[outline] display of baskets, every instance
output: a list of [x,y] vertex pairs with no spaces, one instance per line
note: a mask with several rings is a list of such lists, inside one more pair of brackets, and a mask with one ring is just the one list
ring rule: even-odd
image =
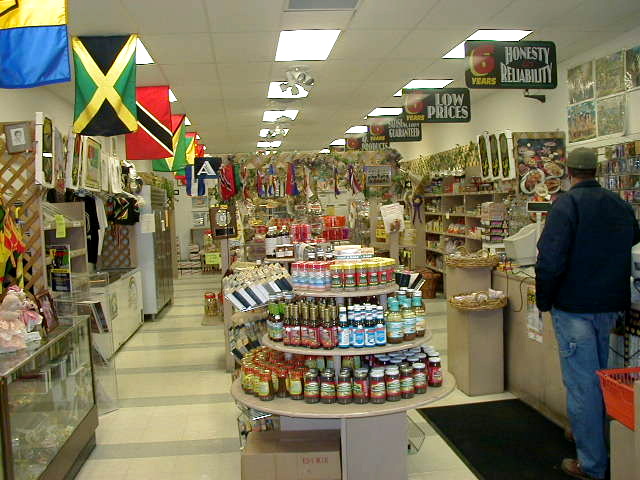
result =
[[499,262],[498,256],[492,254],[488,251],[484,249],[470,254],[465,247],[461,246],[456,249],[456,253],[444,256],[446,265],[458,268],[493,268],[497,266]]
[[503,296],[496,298],[492,298],[489,293],[485,291],[480,292],[464,293],[449,297],[448,299],[448,303],[459,310],[470,311],[476,311],[495,310],[504,308],[507,304],[507,297],[503,295]]
[[596,372],[599,377],[602,389],[608,415],[614,418],[631,430],[635,430],[634,383],[640,379],[640,367],[629,367],[631,368],[600,370]]

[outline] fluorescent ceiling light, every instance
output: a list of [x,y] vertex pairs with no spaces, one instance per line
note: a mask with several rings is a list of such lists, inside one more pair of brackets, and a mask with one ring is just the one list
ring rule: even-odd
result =
[[267,142],[263,141],[261,142],[257,142],[257,147],[262,148],[277,148],[281,146],[282,142],[283,141],[279,141]]
[[171,89],[169,89],[169,101],[172,103],[179,101]]
[[326,148],[325,148],[321,150],[320,149],[319,153],[330,153],[330,150]]
[[[261,129],[258,135],[262,138],[266,138],[269,134],[270,131],[273,131],[270,129]],[[279,133],[277,128],[273,130],[284,136],[288,135],[289,129],[279,129]]]
[[[533,32],[530,30],[478,30],[465,40],[465,41],[470,40],[504,41],[519,41]],[[464,58],[465,56],[464,45],[464,40],[442,57],[446,59],[459,58]]]
[[280,86],[287,83],[284,81],[281,82],[270,82],[268,90],[268,98],[288,99],[297,98],[304,98],[308,96],[309,92],[299,85],[297,87],[299,92],[296,96],[292,94],[292,88],[287,88],[284,92]]
[[200,135],[196,134],[196,140],[200,140],[201,139]]
[[185,126],[191,126],[192,124],[191,122],[187,116],[185,116],[185,121],[184,119]]
[[381,116],[396,116],[402,114],[403,109],[400,107],[377,107],[366,116],[372,117]]
[[349,134],[356,134],[365,133],[368,131],[368,127],[364,125],[360,125],[356,126],[352,126],[344,133]]
[[337,139],[330,143],[330,146],[345,146],[346,144],[346,143],[345,139]]
[[268,122],[273,122],[277,121],[280,117],[286,117],[293,120],[297,117],[299,110],[291,109],[293,110],[269,110],[264,112],[263,117],[263,121]]
[[146,65],[155,63],[153,59],[148,52],[146,48],[142,42],[138,36],[136,44],[136,65]]
[[[451,79],[428,79],[426,80],[413,80],[406,84],[403,89],[407,89],[414,88],[412,89],[421,88],[444,88],[454,81]],[[394,97],[398,97],[402,96],[402,89],[399,90],[394,94]]]
[[275,61],[302,61],[323,60],[327,59],[340,33],[340,30],[293,30],[291,31],[281,31],[276,53]]

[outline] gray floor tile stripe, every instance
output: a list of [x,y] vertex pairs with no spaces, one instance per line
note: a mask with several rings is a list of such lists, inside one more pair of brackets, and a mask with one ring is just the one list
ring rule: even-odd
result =
[[446,333],[447,329],[448,328],[437,328],[433,329],[430,329],[432,333]]
[[[183,314],[174,314],[170,312],[166,312],[168,313],[161,315],[163,316],[159,316],[155,322],[149,322],[152,323],[157,323],[167,319],[186,318],[200,318],[204,317],[204,313],[199,313],[187,314],[181,313]],[[204,308],[203,305],[202,308]]]
[[191,395],[152,397],[144,397],[124,399],[119,399],[119,404],[120,408],[155,407],[166,406],[222,403],[233,402],[233,397],[227,393],[221,394]]
[[122,348],[120,352],[148,351],[159,350],[169,350],[192,349],[197,349],[224,346],[224,341],[217,342],[211,342],[186,344],[150,345],[134,346]]
[[222,438],[220,439],[192,440],[165,442],[130,443],[98,445],[95,449],[91,458],[93,460],[154,457],[171,456],[198,455],[224,453],[233,453],[239,450],[239,438]]
[[156,328],[141,328],[138,333],[144,334],[149,333],[169,333],[173,332],[196,331],[207,331],[222,330],[224,325],[217,326],[205,326],[183,327],[178,327]]
[[175,366],[146,367],[117,368],[117,375],[147,374],[170,373],[185,373],[202,372],[217,371],[224,368],[223,364],[223,360],[212,359],[212,363],[202,364],[174,365]]

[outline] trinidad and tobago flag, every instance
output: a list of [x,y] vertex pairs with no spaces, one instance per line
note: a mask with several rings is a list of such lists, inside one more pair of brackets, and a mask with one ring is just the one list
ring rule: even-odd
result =
[[169,86],[152,86],[148,87],[137,87],[136,92],[136,103],[138,115],[138,131],[126,135],[126,146],[127,160],[143,160],[162,159],[174,156],[173,143],[173,136],[169,95]]

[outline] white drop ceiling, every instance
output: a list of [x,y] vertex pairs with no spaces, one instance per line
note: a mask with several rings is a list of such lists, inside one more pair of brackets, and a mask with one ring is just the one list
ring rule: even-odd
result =
[[[320,150],[352,125],[361,124],[364,116],[376,106],[400,106],[401,99],[392,97],[394,93],[413,78],[454,78],[453,86],[464,86],[463,60],[442,60],[441,56],[479,28],[518,28],[535,30],[527,39],[555,41],[560,62],[640,25],[640,1],[631,0],[360,0],[355,11],[286,11],[288,0],[83,0],[70,0],[70,30],[73,35],[97,35],[138,33],[157,64],[138,67],[138,85],[169,84],[180,101],[172,104],[173,113],[187,113],[210,153],[254,152],[260,128],[275,128],[261,121],[264,110],[294,108],[300,110],[298,118],[286,125],[290,130],[280,150]],[[274,62],[279,31],[286,29],[314,29],[318,28],[343,30],[328,60],[321,62]],[[310,67],[317,83],[306,99],[280,101],[266,99],[269,81],[284,81],[286,69],[301,63]],[[73,84],[46,87],[73,102]]]

